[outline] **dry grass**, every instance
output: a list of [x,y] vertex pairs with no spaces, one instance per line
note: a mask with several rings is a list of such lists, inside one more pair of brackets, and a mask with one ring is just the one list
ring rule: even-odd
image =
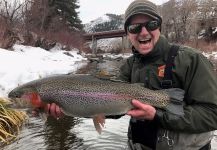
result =
[[217,51],[217,41],[209,42],[208,42],[204,40],[200,40],[196,41],[197,42],[193,41],[186,42],[183,44],[200,50],[204,52],[208,52]]
[[1,144],[7,144],[16,137],[16,136],[19,131],[19,129],[25,120],[26,120],[27,116],[25,112],[20,111],[11,109],[6,106],[10,103],[11,103],[10,101],[4,98],[0,98],[0,136]]

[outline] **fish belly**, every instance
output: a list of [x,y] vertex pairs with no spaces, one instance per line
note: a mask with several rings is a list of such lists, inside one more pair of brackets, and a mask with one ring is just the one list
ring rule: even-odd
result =
[[116,99],[101,98],[85,97],[75,96],[68,99],[64,98],[60,104],[65,114],[70,116],[77,117],[91,117],[95,116],[99,114],[102,114],[106,116],[109,115],[120,115],[124,114],[129,110],[133,107],[132,106],[130,100]]

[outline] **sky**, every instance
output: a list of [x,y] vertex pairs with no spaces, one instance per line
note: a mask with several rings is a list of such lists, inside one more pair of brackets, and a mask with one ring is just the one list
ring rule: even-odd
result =
[[[93,20],[97,18],[102,16],[107,13],[118,14],[116,15],[124,14],[125,11],[128,6],[133,0],[78,0],[80,7],[78,10],[78,12],[80,12],[79,16],[82,21],[83,24],[88,23]],[[151,1],[158,5],[159,5],[169,0],[149,0]]]

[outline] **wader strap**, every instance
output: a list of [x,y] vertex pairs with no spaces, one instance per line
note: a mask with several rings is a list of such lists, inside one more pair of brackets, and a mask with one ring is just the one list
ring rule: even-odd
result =
[[179,46],[177,45],[172,45],[168,54],[168,58],[167,58],[165,70],[164,75],[164,77],[161,83],[161,87],[164,89],[172,88],[173,87],[172,76],[172,68],[174,65],[174,60],[177,55],[179,48]]
[[[179,46],[177,45],[172,45],[169,51],[168,56],[166,63],[166,65],[164,73],[164,77],[162,81],[161,80],[161,85],[162,89],[166,89],[171,88],[173,87],[172,74],[172,67],[174,66],[174,62],[175,58],[177,55],[179,48]],[[171,132],[167,130],[162,129],[158,131],[158,137],[156,145],[156,149],[158,150],[159,149],[171,150],[173,149],[174,141],[174,136],[173,132]]]

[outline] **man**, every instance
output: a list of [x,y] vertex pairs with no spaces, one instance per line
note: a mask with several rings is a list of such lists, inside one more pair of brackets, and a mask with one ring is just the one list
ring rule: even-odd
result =
[[[191,48],[180,46],[177,55],[174,60],[174,66],[172,69],[172,83],[171,87],[180,88],[185,90],[184,107],[184,116],[175,116],[169,113],[155,108],[149,105],[141,103],[142,102],[133,99],[132,104],[137,108],[126,113],[132,117],[130,123],[128,136],[130,145],[132,149],[140,148],[141,149],[163,149],[161,150],[172,149],[178,150],[180,149],[187,150],[210,149],[210,142],[213,135],[211,131],[216,130],[217,126],[217,78],[210,63],[202,54]],[[125,64],[121,67],[120,76],[121,79],[132,83],[143,83],[145,87],[155,90],[164,88],[162,85],[163,81],[165,66],[172,45],[161,35],[160,31],[162,20],[161,16],[157,13],[157,6],[148,0],[135,0],[130,4],[125,13],[125,22],[124,27],[128,37],[132,44],[133,56],[128,59]]]
[[[177,116],[143,103],[137,100],[132,100],[132,103],[136,108],[126,113],[131,116],[128,135],[129,141],[129,148],[134,150],[141,149],[150,149],[165,150],[169,149],[180,150],[201,150],[210,149],[210,142],[213,135],[213,131],[217,129],[217,79],[210,62],[201,54],[195,50],[189,47],[179,46],[178,54],[174,59],[174,65],[171,71],[172,72],[171,83],[170,87],[179,88],[183,89],[185,92],[184,105],[184,116]],[[157,6],[153,3],[147,0],[135,0],[130,4],[125,13],[125,19],[124,28],[132,45],[133,56],[127,59],[126,63],[120,68],[120,79],[133,83],[140,83],[144,84],[144,87],[154,90],[165,88],[163,82],[165,67],[166,62],[170,54],[169,53],[172,48],[172,44],[168,43],[164,36],[162,36],[160,31],[162,20],[161,16],[157,13]],[[58,117],[60,110],[55,104],[51,104],[48,108],[53,116]]]

